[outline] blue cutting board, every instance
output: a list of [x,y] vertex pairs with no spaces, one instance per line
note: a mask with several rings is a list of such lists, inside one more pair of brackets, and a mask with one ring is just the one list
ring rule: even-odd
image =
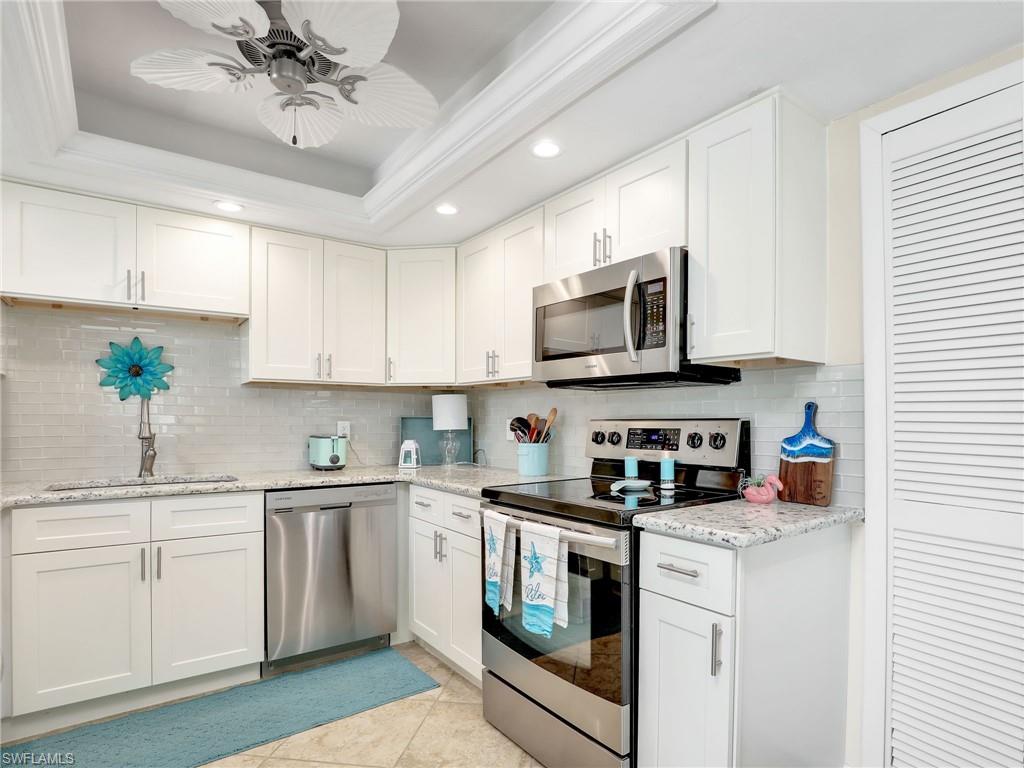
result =
[[[421,461],[424,466],[443,464],[439,443],[445,433],[441,431],[433,431],[433,417],[401,417],[401,442],[410,439],[415,440],[419,444]],[[468,420],[468,428],[464,430],[458,430],[454,433],[459,441],[458,462],[471,462],[473,449],[472,438],[472,431],[473,421],[471,416]]]
[[835,442],[819,433],[815,426],[816,402],[806,402],[804,412],[804,422],[801,431],[781,441],[779,477],[783,485],[778,497],[783,501],[824,506],[831,504]]

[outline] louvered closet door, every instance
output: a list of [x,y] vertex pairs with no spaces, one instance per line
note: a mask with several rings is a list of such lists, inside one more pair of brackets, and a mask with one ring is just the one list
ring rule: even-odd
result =
[[886,225],[888,441],[888,629],[887,754],[892,766],[1021,766],[1024,761],[1024,282],[1024,187],[1022,183],[1022,89],[1018,85],[885,135]]

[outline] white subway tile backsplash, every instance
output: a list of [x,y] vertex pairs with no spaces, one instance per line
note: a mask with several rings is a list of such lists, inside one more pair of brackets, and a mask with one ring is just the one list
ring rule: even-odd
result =
[[141,318],[110,313],[26,307],[2,308],[2,469],[4,482],[74,479],[136,473],[138,457],[138,399],[120,403],[114,390],[97,386],[101,372],[94,359],[108,354],[107,341],[126,343],[137,334],[147,346],[165,345],[164,359],[177,367],[167,378],[172,389],[153,396],[151,420],[157,436],[157,472],[251,471],[305,467],[305,445],[308,434],[333,432],[338,418],[352,421],[355,453],[350,453],[349,463],[382,464],[397,461],[400,415],[430,415],[430,392],[391,392],[383,388],[319,388],[315,386],[242,385],[239,329],[231,323],[173,317]]

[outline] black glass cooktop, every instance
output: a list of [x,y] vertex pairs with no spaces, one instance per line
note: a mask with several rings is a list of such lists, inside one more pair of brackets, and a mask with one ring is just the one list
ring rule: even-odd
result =
[[531,510],[627,527],[633,514],[715,502],[736,498],[737,494],[729,491],[683,487],[678,487],[673,495],[664,495],[653,485],[646,491],[611,491],[614,479],[587,478],[496,486],[483,489],[483,497],[496,502]]

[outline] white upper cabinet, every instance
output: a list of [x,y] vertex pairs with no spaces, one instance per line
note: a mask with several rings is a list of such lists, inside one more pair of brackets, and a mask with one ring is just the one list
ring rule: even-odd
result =
[[686,140],[679,140],[608,174],[606,178],[606,232],[605,251],[606,263],[643,255],[666,247],[686,245],[687,205]]
[[601,266],[603,259],[601,231],[605,224],[605,180],[601,178],[564,194],[546,203],[544,207],[544,282],[550,282]]
[[456,254],[454,248],[426,248],[422,249],[388,250],[388,269],[387,332],[388,380],[396,384],[449,384],[455,382],[455,324]]
[[5,182],[2,186],[3,198],[3,242],[2,289],[5,294],[46,297],[74,301],[129,305],[136,301],[136,206],[102,199]]
[[538,208],[468,242],[458,248],[457,382],[461,384],[529,378],[532,373],[532,291],[534,286],[543,282],[543,209]]
[[490,231],[457,248],[457,383],[477,383],[492,379],[493,357],[498,344],[497,338],[501,312],[503,258],[496,233]]
[[261,229],[252,229],[252,289],[250,327],[248,334],[250,378],[270,380],[319,381],[323,374],[324,294],[323,283],[324,261],[324,244],[322,240],[294,234]]
[[170,211],[139,207],[138,212],[138,303],[162,307],[246,316],[249,312],[249,227],[243,224]]
[[323,372],[325,380],[344,383],[380,384],[385,382],[386,342],[387,256],[383,250],[328,240],[324,242],[324,357]]
[[824,126],[777,93],[736,110],[689,134],[689,335],[691,360],[706,362],[766,358],[819,362],[825,361],[826,221],[826,151]]
[[544,282],[550,282],[624,259],[642,255],[662,248],[686,245],[686,141],[680,139],[546,203],[544,209]]

